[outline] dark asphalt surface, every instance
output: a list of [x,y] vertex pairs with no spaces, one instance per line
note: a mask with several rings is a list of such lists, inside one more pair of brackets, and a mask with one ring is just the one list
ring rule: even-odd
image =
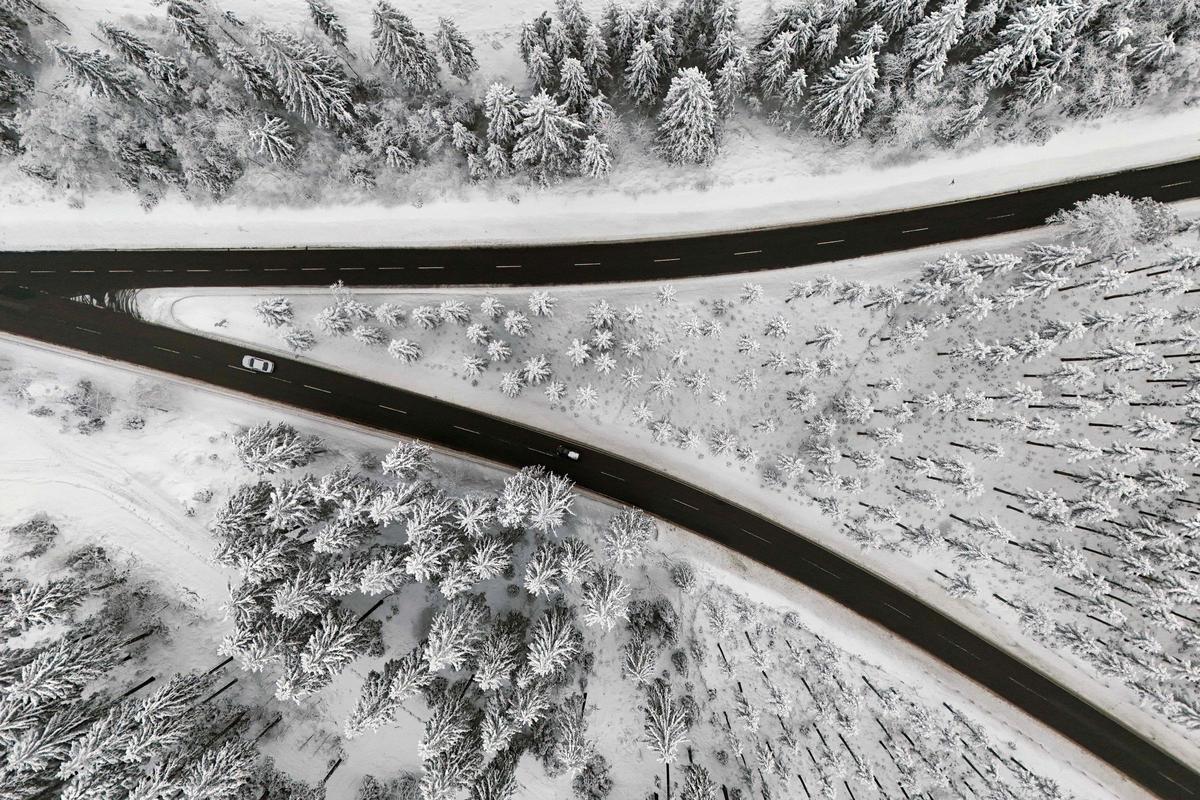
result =
[[[139,321],[131,317],[39,293],[32,299],[18,301],[23,310],[0,298],[0,330],[179,376],[294,407],[333,416],[401,436],[414,437],[515,467],[538,463],[570,476],[581,486],[652,513],[742,553],[814,589],[922,649],[1075,742],[1165,800],[1200,798],[1200,775],[1091,704],[949,618],[872,573],[781,526],[675,478],[577,442],[570,442],[485,414],[295,360],[274,357],[276,372],[269,376],[240,368],[244,348]],[[583,454],[577,463],[554,455],[556,448],[564,443]]]
[[339,279],[350,285],[408,285],[482,284],[537,285],[661,279],[741,272],[816,263],[979,237],[1037,226],[1055,211],[1097,193],[1118,192],[1172,202],[1200,195],[1200,158],[949,204],[799,226],[682,238],[530,247],[323,249],[161,250],[0,252],[0,283],[19,282],[54,290],[68,283],[101,289],[162,286],[327,285]]

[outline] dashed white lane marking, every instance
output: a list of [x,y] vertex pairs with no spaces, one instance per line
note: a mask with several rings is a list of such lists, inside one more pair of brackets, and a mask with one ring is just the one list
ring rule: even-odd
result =
[[17,270],[0,270],[0,274],[17,274]]
[[403,410],[386,405],[382,404],[379,404],[378,407],[394,412],[403,414],[407,414],[407,412]]
[[339,267],[338,270],[341,271],[363,271],[366,269],[363,267]]
[[405,267],[396,267],[379,267],[378,269],[381,271],[392,271],[403,270]]
[[601,474],[605,475],[611,478],[624,482],[626,482],[626,479],[616,475],[603,471],[601,471]]
[[227,268],[223,270],[226,272],[248,272],[251,271],[247,268]]
[[332,394],[331,391],[323,388],[310,385],[306,384],[303,384],[305,388],[309,388],[310,389],[328,394]]
[[[254,371],[247,369],[238,365],[228,364],[228,367],[236,370],[246,372],[252,374],[259,374]],[[194,357],[199,358],[198,354],[193,356]]]
[[884,600],[884,605],[885,605],[900,614],[906,618],[911,619],[911,616],[898,608],[889,603]]
[[757,249],[759,250],[739,251],[734,252],[734,256],[740,256],[747,255],[763,253],[761,249]]
[[687,507],[697,511],[700,509],[695,506],[681,500],[674,498],[672,498],[673,501]]
[[301,268],[301,271],[325,271],[328,269],[325,267],[310,267],[306,268]]
[[78,330],[90,333],[96,335],[101,335],[100,332],[92,329],[80,326],[73,326]]
[[1160,185],[1160,188],[1169,188],[1182,185],[1190,184],[1193,181],[1189,180],[1184,180]]
[[31,274],[46,274],[55,272],[55,270],[31,270]]
[[164,347],[158,346],[156,344],[155,349],[157,349],[174,354],[179,354],[179,351]]
[[577,262],[573,265],[578,266],[597,266],[601,264],[601,262]]
[[206,273],[211,271],[210,269],[202,268],[190,268],[185,270],[186,272],[193,273]]
[[292,381],[277,376],[271,375],[271,379],[276,381],[290,384]]
[[111,273],[131,273],[135,270],[129,269],[112,269],[107,271]]
[[70,272],[74,274],[83,273],[93,273],[96,271],[92,269],[81,269],[77,270],[70,270]]
[[654,259],[654,263],[658,263],[675,262],[680,261],[680,258],[676,257],[672,258],[662,258]]
[[454,428],[475,435],[480,435],[478,431],[467,428],[457,425],[453,425]]
[[834,244],[841,243],[845,241],[844,239],[836,239],[834,240],[819,241],[817,244],[819,246],[829,245]]
[[439,270],[443,269],[443,266],[418,266],[418,270]]
[[767,539],[744,528],[740,529],[745,533],[765,543],[770,543],[768,539]]
[[536,448],[527,446],[528,451],[529,450],[549,457],[553,457],[553,454]]
[[1008,213],[986,217],[987,220],[995,220],[1002,219],[1010,217],[1015,216],[1015,212],[1011,212],[1013,213]]
[[929,227],[918,227],[920,228],[906,229],[901,231],[902,234],[906,234],[920,232],[929,230]]
[[265,268],[264,271],[268,272],[272,272],[287,271],[287,268]]
[[508,265],[496,265],[495,268],[498,269],[517,269],[522,268],[522,265],[516,264],[512,264]]

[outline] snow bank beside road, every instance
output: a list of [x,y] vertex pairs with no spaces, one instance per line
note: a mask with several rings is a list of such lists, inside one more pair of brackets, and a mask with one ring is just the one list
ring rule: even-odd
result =
[[422,206],[386,206],[376,203],[328,205],[314,208],[252,208],[229,205],[197,207],[177,197],[166,198],[150,213],[143,212],[131,194],[96,197],[81,209],[0,191],[0,250],[197,247],[445,246],[596,241],[705,234],[709,232],[780,226],[947,202],[1194,157],[1200,153],[1200,107],[1184,111],[1068,128],[1043,146],[1015,145],[988,148],[966,155],[942,153],[888,168],[872,164],[870,151],[861,143],[831,154],[807,149],[804,141],[767,133],[751,119],[735,123],[725,152],[711,169],[682,170],[638,155],[606,185],[576,181],[524,195],[518,204],[499,196],[494,187],[472,186]]

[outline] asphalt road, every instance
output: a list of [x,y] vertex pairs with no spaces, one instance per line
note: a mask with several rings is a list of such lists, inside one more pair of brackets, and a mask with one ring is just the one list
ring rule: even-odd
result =
[[195,380],[294,407],[334,416],[400,436],[414,437],[515,467],[539,463],[571,477],[581,486],[652,513],[742,553],[805,584],[921,648],[1091,752],[1165,800],[1200,798],[1200,774],[1122,725],[1112,717],[949,618],[872,573],[781,526],[675,478],[577,442],[565,442],[583,455],[578,463],[553,455],[562,439],[465,408],[298,361],[273,357],[278,369],[269,376],[245,370],[239,365],[245,349],[206,338],[141,322],[131,317],[42,294],[30,300],[0,302],[0,330]]
[[1040,225],[1053,212],[1094,194],[1118,191],[1130,196],[1175,201],[1200,195],[1200,158],[953,203],[806,225],[671,239],[529,247],[329,249],[156,250],[0,252],[0,285],[13,282],[58,290],[67,284],[101,290],[125,287],[198,286],[328,285],[339,279],[350,285],[409,285],[482,284],[537,285],[661,279],[740,272],[810,264],[991,235]]

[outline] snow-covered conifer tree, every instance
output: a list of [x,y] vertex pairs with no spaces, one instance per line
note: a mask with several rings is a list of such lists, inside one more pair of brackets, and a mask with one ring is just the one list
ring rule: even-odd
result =
[[70,80],[74,83],[87,89],[94,94],[108,99],[131,102],[142,99],[142,92],[135,75],[112,57],[98,51],[85,51],[73,46],[58,42],[50,42],[49,46],[65,69]]
[[670,686],[666,681],[659,679],[650,684],[647,690],[647,699],[645,709],[645,720],[643,740],[656,755],[660,763],[669,763],[674,757],[675,750],[687,741],[687,719],[683,707],[675,701]]
[[99,28],[105,39],[126,62],[140,70],[155,83],[169,91],[178,91],[184,74],[183,70],[177,62],[159,53],[148,43],[128,30],[104,23],[99,23]]
[[487,619],[488,607],[482,595],[468,595],[455,598],[434,615],[424,655],[425,660],[430,672],[437,672],[443,669],[460,669],[473,654],[483,633],[482,628]]
[[451,74],[466,82],[478,68],[478,63],[474,55],[474,49],[469,39],[460,32],[456,24],[448,17],[440,17],[435,42],[441,56]]
[[605,178],[612,170],[612,158],[609,145],[595,134],[590,134],[585,141],[581,156],[581,171],[586,175],[594,179]]
[[697,68],[686,68],[679,71],[672,81],[658,118],[658,149],[667,159],[679,163],[707,163],[714,157],[717,149],[716,104],[709,80]]
[[610,519],[603,540],[603,545],[608,555],[619,566],[632,565],[641,557],[650,541],[656,533],[656,527],[653,519],[639,509],[625,508],[613,515]]
[[813,87],[812,94],[806,108],[810,123],[820,132],[835,139],[844,140],[858,136],[864,122],[866,111],[873,105],[878,77],[875,61],[877,55],[874,51],[855,56],[847,56]]
[[232,438],[239,458],[248,469],[260,474],[270,474],[307,465],[312,462],[323,449],[323,442],[318,436],[301,434],[291,425],[284,423],[264,423],[248,429]]
[[266,69],[270,72],[276,88],[289,110],[322,127],[347,126],[353,124],[354,116],[350,85],[336,60],[313,44],[287,33],[263,29],[258,31],[258,41]]
[[594,573],[583,585],[582,601],[584,606],[583,620],[588,625],[610,630],[620,621],[628,618],[628,604],[630,597],[630,590],[626,581],[610,569],[602,568]]
[[581,645],[581,637],[574,625],[569,611],[560,605],[546,609],[531,630],[527,659],[531,671],[540,678],[554,674],[570,663],[579,652]]
[[582,122],[543,90],[524,104],[521,110],[521,121],[517,127],[517,140],[512,154],[514,165],[528,169],[543,182],[551,181],[567,174],[575,168],[580,146],[580,133],[584,127]]
[[641,41],[635,48],[625,70],[625,90],[629,97],[641,106],[651,106],[657,102],[660,87],[661,67],[660,61],[653,45],[650,41]]
[[325,0],[306,0],[312,21],[317,29],[329,39],[331,45],[335,48],[345,48],[348,38],[346,29],[338,17],[332,6]]
[[372,38],[375,44],[375,60],[386,67],[396,79],[402,81],[416,93],[433,92],[440,86],[437,61],[423,34],[416,29],[409,17],[398,10],[387,0],[378,0],[372,12]]

